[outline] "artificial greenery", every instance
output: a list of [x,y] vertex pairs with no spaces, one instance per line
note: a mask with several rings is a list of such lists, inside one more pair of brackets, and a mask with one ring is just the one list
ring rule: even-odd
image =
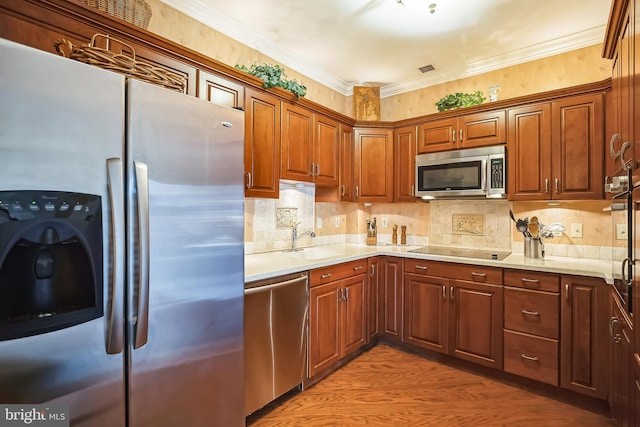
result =
[[439,112],[459,108],[482,104],[486,99],[481,91],[477,91],[473,93],[462,93],[458,92],[453,94],[450,94],[442,98],[437,102],[435,104]]
[[246,72],[263,80],[263,87],[268,88],[278,86],[290,91],[295,94],[299,98],[305,96],[307,88],[296,80],[294,79],[286,79],[286,74],[284,69],[278,65],[264,64],[253,64],[249,67],[242,65],[235,65],[236,68]]

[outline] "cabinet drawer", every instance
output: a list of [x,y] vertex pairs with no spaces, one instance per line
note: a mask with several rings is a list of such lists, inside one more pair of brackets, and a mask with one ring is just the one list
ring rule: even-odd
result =
[[553,292],[559,292],[560,280],[560,275],[552,273],[534,272],[518,270],[504,270],[504,282],[505,286],[509,286],[535,290]]
[[505,287],[504,292],[504,328],[508,329],[543,336],[548,338],[559,339],[559,298],[558,294],[549,293],[515,288]]
[[311,270],[310,273],[310,286],[316,286],[322,284],[331,282],[367,272],[367,259],[363,259],[361,260],[353,261],[330,266]]
[[406,259],[404,271],[408,273],[425,274],[433,276],[437,276],[483,283],[498,284],[502,284],[502,268],[471,265],[444,262],[414,259]]
[[510,373],[556,386],[558,386],[558,340],[556,340],[505,330],[504,333],[504,371]]

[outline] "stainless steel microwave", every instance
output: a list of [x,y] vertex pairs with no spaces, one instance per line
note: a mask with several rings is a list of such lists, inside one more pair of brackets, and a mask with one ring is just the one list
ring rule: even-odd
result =
[[494,198],[506,198],[506,149],[505,145],[493,146],[433,153],[416,155],[416,196],[424,199],[445,198],[479,197]]

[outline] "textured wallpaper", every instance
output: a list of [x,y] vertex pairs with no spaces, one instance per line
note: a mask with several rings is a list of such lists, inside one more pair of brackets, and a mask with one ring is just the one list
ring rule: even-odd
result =
[[500,85],[499,99],[506,99],[588,83],[600,81],[611,76],[611,60],[601,58],[602,45],[598,44],[593,46],[509,67],[467,78],[445,83],[422,89],[382,99],[381,104],[382,121],[394,121],[423,115],[437,113],[436,102],[447,94],[458,92],[473,92],[480,90],[488,99],[488,88],[493,85]]

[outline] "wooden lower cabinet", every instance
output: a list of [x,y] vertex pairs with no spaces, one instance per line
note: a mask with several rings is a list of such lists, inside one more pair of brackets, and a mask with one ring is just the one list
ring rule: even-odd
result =
[[636,387],[633,380],[635,376],[634,369],[636,367],[632,364],[633,348],[632,344],[633,328],[630,318],[624,310],[614,289],[610,291],[609,345],[610,352],[609,367],[609,377],[610,389],[608,395],[611,416],[614,421],[614,425],[618,427],[633,425],[632,400],[633,392]]
[[380,271],[380,261],[378,256],[367,259],[368,271],[369,276],[366,283],[366,293],[365,297],[367,306],[366,313],[367,324],[366,339],[367,344],[371,342],[377,338],[379,331],[379,310],[378,310],[380,298],[380,280],[381,276]]
[[504,270],[504,371],[555,386],[559,386],[560,318],[559,289],[560,276],[556,274],[513,270]]
[[367,276],[365,270],[368,261],[362,260],[363,266],[357,265],[353,268],[360,273],[347,277],[342,277],[348,270],[352,269],[351,263],[346,263],[324,269],[318,277],[324,280],[329,279],[336,273],[337,280],[331,281],[321,284],[314,282],[315,273],[311,275],[309,324],[308,377],[312,377],[333,365],[346,356],[365,345],[366,339],[366,289]]
[[501,283],[501,268],[495,270],[482,267],[469,268],[455,264],[407,259],[405,263],[404,283],[405,301],[404,341],[417,346],[451,355],[486,366],[501,369],[503,360],[502,347],[502,319],[503,291],[500,283],[486,283],[487,278],[497,274]]
[[607,300],[607,287],[604,280],[579,276],[561,275],[561,318],[560,387],[596,398],[605,399],[607,395],[607,368],[609,361],[607,338],[607,324],[606,320],[609,310]]
[[380,257],[380,276],[381,281],[379,313],[379,334],[388,339],[401,342],[403,339],[403,269],[404,262],[403,258],[391,257]]
[[404,277],[405,297],[405,315],[404,342],[442,353],[449,353],[449,301],[448,296],[449,282],[447,278],[424,275],[405,273]]

